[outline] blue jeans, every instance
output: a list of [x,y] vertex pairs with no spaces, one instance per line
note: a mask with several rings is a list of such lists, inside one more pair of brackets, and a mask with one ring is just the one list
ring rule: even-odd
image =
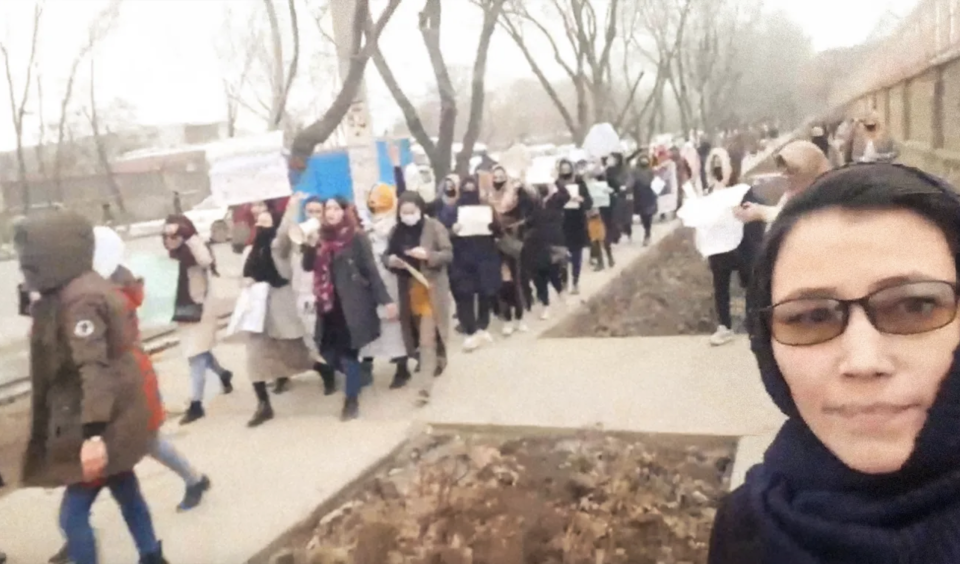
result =
[[206,375],[208,371],[212,371],[219,376],[223,376],[227,371],[220,365],[218,361],[210,351],[191,357],[188,361],[190,365],[192,401],[199,402],[203,401],[203,396],[206,380]]
[[107,487],[118,504],[141,558],[154,554],[159,551],[159,543],[155,535],[148,506],[141,493],[138,479],[132,471],[110,476],[102,486],[71,485],[66,488],[60,511],[60,526],[67,538],[69,557],[74,564],[98,564],[96,543],[90,521],[91,508],[103,487]]
[[357,398],[360,394],[362,388],[361,367],[357,350],[346,350],[326,349],[320,353],[326,363],[335,369],[342,371],[345,375],[345,393],[348,398]]
[[167,438],[158,435],[154,441],[148,454],[158,462],[175,473],[184,480],[187,486],[191,486],[195,485],[201,481],[202,477],[191,467],[189,463]]
[[583,247],[571,246],[567,248],[571,258],[570,262],[572,271],[572,286],[578,286],[582,270],[583,256]]

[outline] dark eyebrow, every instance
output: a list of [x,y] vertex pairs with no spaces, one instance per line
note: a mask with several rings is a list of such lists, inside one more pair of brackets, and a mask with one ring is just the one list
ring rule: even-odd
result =
[[[903,274],[889,277],[881,279],[870,284],[866,293],[868,295],[879,290],[908,283],[944,281],[919,272],[910,272]],[[800,288],[791,292],[781,299],[776,302],[777,303],[800,299],[815,298],[838,298],[838,290],[834,287],[817,287],[815,288]]]

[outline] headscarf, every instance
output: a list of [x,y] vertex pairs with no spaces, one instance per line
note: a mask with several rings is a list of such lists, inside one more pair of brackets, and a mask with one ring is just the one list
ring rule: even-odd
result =
[[[457,202],[457,206],[470,205],[481,205],[481,199],[479,183],[476,177],[470,176],[463,180],[461,185],[460,194]],[[471,191],[464,190],[462,186],[469,183],[476,187]]]
[[392,186],[385,183],[379,183],[372,188],[369,194],[367,201],[368,207],[373,215],[389,214],[393,212],[397,204],[397,200],[396,189]]
[[488,200],[498,214],[504,215],[510,213],[517,207],[519,200],[519,189],[516,183],[511,181],[505,168],[499,165],[493,168],[493,172],[499,169],[507,176],[507,180],[505,184],[499,188],[495,186],[490,190]]
[[336,299],[335,287],[332,268],[333,258],[353,241],[357,231],[356,216],[351,210],[351,205],[344,198],[333,199],[342,207],[344,213],[341,222],[337,225],[324,224],[321,228],[320,242],[317,248],[317,254],[314,271],[314,293],[317,300],[317,310],[321,313],[328,313],[333,309]]
[[[185,243],[192,238],[200,236],[194,224],[187,216],[174,214],[167,217],[165,224],[178,226],[177,234],[182,238],[183,243],[176,248],[169,251],[170,258],[179,261],[181,273],[185,273],[186,270],[198,264],[193,254]],[[209,268],[210,272],[215,276],[219,276],[215,255],[211,249],[210,254],[213,260],[213,262]]]
[[[406,192],[400,196],[397,208],[397,224],[388,243],[387,254],[396,256],[402,259],[418,270],[421,270],[421,261],[406,255],[406,251],[419,247],[426,219],[426,204],[421,196],[416,193]],[[421,213],[421,218],[419,222],[411,227],[400,221],[400,211],[406,203],[411,203],[417,206]]]
[[811,142],[802,140],[789,143],[782,148],[777,156],[777,161],[787,168],[794,177],[792,190],[786,197],[792,197],[797,192],[812,184],[814,180],[831,169],[831,164],[821,150]]
[[[763,463],[749,471],[744,488],[757,524],[764,553],[763,563],[792,564],[860,564],[944,564],[960,562],[960,432],[960,350],[954,354],[954,361],[942,383],[909,459],[899,471],[881,475],[864,474],[848,467],[823,445],[801,416],[774,356],[769,328],[755,317],[751,324],[751,345],[767,392],[787,418],[765,455]],[[916,169],[892,164],[853,165],[824,175],[814,185],[789,202],[773,226],[763,254],[758,259],[748,299],[758,309],[771,304],[771,280],[778,246],[785,234],[784,228],[805,215],[807,209],[824,209],[823,200],[834,194],[832,206],[842,206],[858,193],[866,195],[873,186],[895,185],[908,202],[917,186],[928,192],[933,185],[944,198],[958,199],[951,186]],[[956,231],[960,233],[960,220],[954,220]]]

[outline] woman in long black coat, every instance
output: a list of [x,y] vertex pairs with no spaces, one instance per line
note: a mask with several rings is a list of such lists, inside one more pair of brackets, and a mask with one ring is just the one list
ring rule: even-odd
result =
[[550,303],[549,288],[551,284],[559,295],[563,292],[563,270],[565,266],[567,251],[564,230],[564,208],[570,200],[570,194],[564,189],[560,189],[557,184],[539,186],[540,200],[528,219],[529,231],[524,242],[521,261],[533,282],[536,289],[537,297],[543,307],[541,319],[549,319],[550,315],[549,307]]
[[563,228],[565,245],[569,254],[572,273],[572,294],[579,294],[579,281],[582,268],[583,256],[583,250],[590,245],[587,229],[587,212],[593,208],[593,201],[588,188],[583,178],[575,173],[572,163],[567,160],[560,160],[558,170],[558,178],[556,182],[558,191],[566,191],[569,195],[569,205],[564,208]]

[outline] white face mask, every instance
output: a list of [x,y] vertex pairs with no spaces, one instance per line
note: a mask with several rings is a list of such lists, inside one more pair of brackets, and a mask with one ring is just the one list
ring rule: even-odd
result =
[[413,213],[407,214],[401,214],[400,219],[406,226],[413,226],[420,222],[422,216],[421,212],[418,211]]

